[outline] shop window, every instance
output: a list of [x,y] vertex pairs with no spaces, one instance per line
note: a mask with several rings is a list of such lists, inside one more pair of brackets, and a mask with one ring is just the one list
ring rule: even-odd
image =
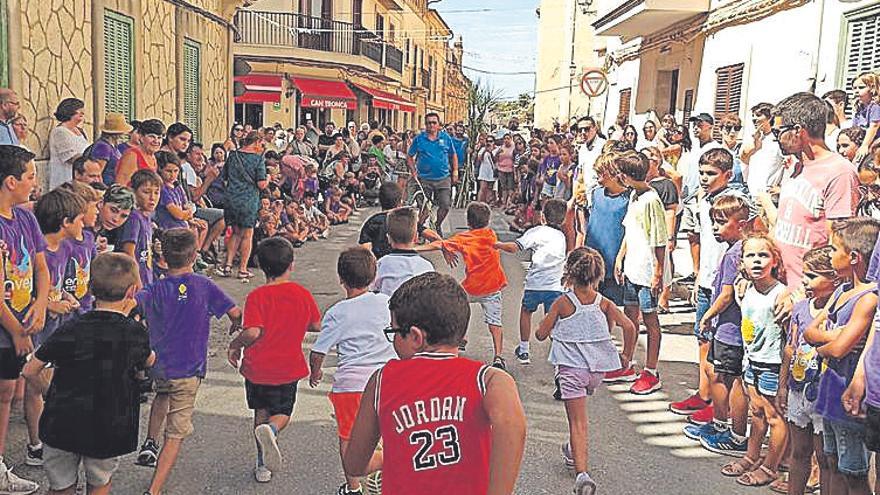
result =
[[134,23],[132,18],[112,11],[106,10],[104,17],[104,77],[105,91],[104,96],[105,112],[120,112],[129,120],[134,119],[134,97],[135,77],[133,58],[134,36]]
[[183,49],[184,111],[183,122],[192,129],[196,140],[200,139],[201,109],[201,88],[200,65],[200,44],[190,39],[184,39]]

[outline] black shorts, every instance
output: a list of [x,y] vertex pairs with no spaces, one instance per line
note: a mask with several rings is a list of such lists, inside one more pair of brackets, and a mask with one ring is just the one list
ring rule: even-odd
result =
[[255,384],[247,380],[245,382],[247,403],[249,408],[255,410],[261,409],[267,411],[270,416],[279,415],[291,416],[296,399],[298,380],[288,384],[276,385],[269,385]]
[[18,357],[14,348],[0,348],[0,380],[17,380],[20,376],[24,365],[26,361],[24,356]]
[[880,452],[880,409],[874,407],[870,405],[866,404],[866,415],[865,424],[866,428],[865,435],[865,445],[868,450],[874,452]]
[[707,358],[709,362],[713,364],[715,373],[719,373],[731,376],[738,377],[742,376],[743,370],[744,346],[739,346],[726,344],[716,339],[713,339],[709,349]]

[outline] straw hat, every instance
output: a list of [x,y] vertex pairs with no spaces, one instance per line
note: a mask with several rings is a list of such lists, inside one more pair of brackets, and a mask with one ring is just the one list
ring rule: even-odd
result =
[[124,115],[116,112],[111,112],[106,114],[104,123],[100,130],[102,133],[111,134],[126,134],[132,131],[133,127],[127,123]]

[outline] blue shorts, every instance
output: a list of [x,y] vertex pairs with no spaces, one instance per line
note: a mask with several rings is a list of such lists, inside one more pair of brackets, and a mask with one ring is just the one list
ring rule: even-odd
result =
[[623,306],[638,306],[642,314],[656,313],[658,306],[658,298],[654,295],[649,287],[639,285],[632,283],[629,279],[625,279],[623,290]]
[[533,290],[525,289],[522,301],[522,308],[529,313],[535,312],[539,306],[543,305],[544,311],[545,314],[549,312],[552,305],[563,293],[559,291],[545,290]]
[[753,385],[762,396],[774,397],[777,395],[779,384],[779,378],[780,364],[774,364],[754,363],[750,361],[743,374],[743,381],[748,385]]
[[701,331],[700,322],[705,314],[711,306],[712,293],[712,289],[702,287],[698,287],[696,295],[696,309],[695,316],[694,333],[700,342],[712,342],[714,333],[712,330]]
[[607,278],[600,282],[599,285],[598,290],[601,295],[612,302],[617,306],[624,306],[623,287],[613,278]]
[[868,451],[865,444],[865,426],[857,423],[847,423],[824,419],[823,424],[824,454],[837,456],[838,460],[837,470],[842,474],[855,477],[863,477],[867,475],[869,463]]

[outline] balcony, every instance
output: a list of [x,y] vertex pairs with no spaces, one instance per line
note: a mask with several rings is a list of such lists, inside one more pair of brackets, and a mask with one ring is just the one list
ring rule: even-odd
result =
[[359,41],[360,53],[368,58],[381,65],[383,61],[383,46],[384,44],[382,38],[375,33],[359,26],[357,33],[357,37]]
[[424,69],[420,69],[421,77],[421,87],[430,90],[432,86],[431,85],[431,73]]
[[387,67],[399,73],[403,73],[403,52],[399,49],[391,45],[386,45],[386,54],[385,63]]
[[710,0],[624,0],[604,12],[599,12],[599,18],[592,25],[597,35],[604,36],[618,36],[626,38],[632,38],[649,35],[699,14],[708,12],[710,8]]

